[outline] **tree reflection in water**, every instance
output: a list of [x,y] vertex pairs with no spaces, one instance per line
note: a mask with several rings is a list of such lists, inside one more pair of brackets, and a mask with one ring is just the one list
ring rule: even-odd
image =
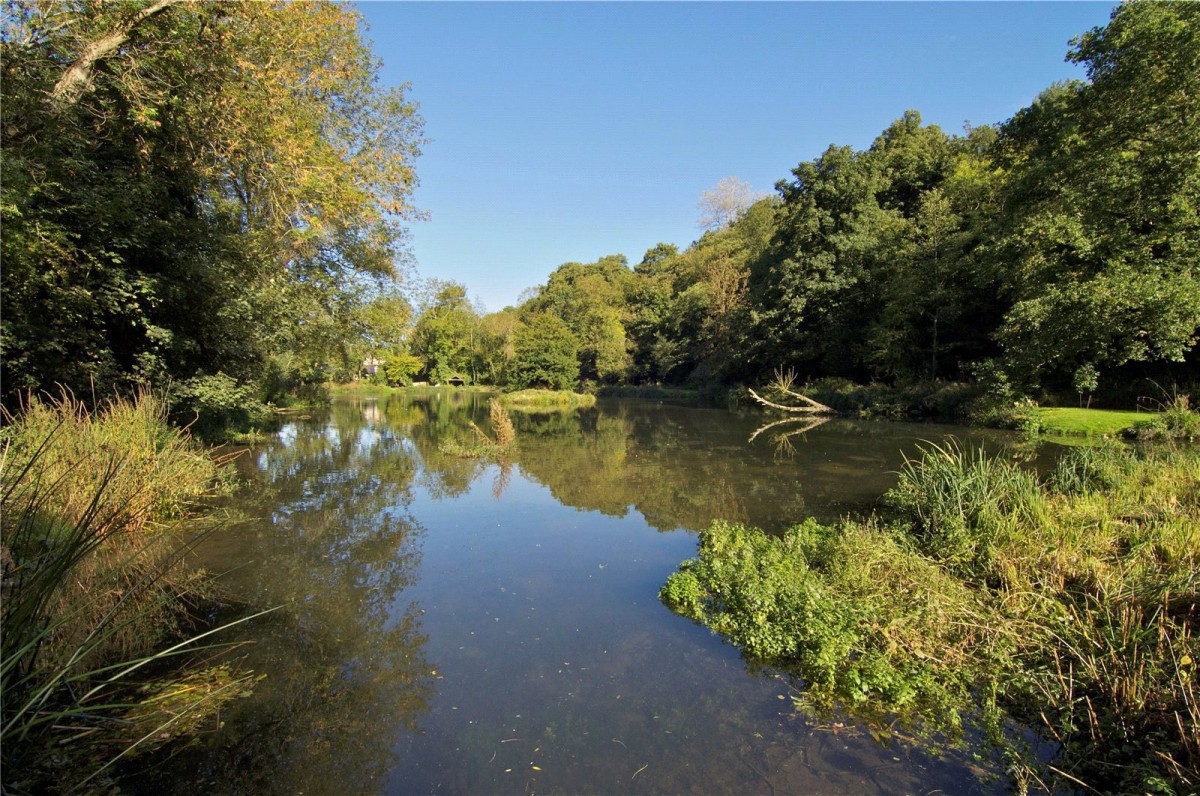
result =
[[[243,666],[266,675],[253,694],[222,716],[224,729],[201,739],[200,746],[159,767],[132,775],[139,789],[229,793],[322,793],[334,782],[343,793],[371,792],[395,762],[393,727],[416,731],[433,695],[436,668],[425,659],[420,608],[403,597],[417,577],[424,531],[406,511],[418,465],[401,423],[383,422],[377,411],[342,409],[329,422],[289,424],[280,432],[278,440],[241,458],[238,510],[245,518],[205,541],[205,563],[211,570],[226,570],[221,582],[235,600],[250,606],[283,605],[285,609],[246,627]],[[410,417],[395,419],[420,425],[425,419],[414,409]]]
[[[762,415],[623,402],[561,413],[513,413],[518,443],[497,462],[443,454],[442,442],[466,432],[468,420],[490,433],[486,395],[463,390],[397,393],[379,401],[339,401],[325,417],[288,424],[271,444],[251,450],[239,463],[246,483],[233,504],[244,518],[204,543],[204,564],[221,573],[232,596],[250,609],[281,604],[286,609],[245,627],[245,666],[267,676],[198,747],[135,778],[138,790],[217,793],[519,792],[536,773],[540,790],[575,792],[623,782],[652,761],[635,783],[646,791],[740,792],[766,769],[783,790],[845,782],[844,793],[883,789],[927,777],[920,765],[863,741],[847,763],[844,742],[816,736],[790,713],[781,713],[774,679],[747,677],[734,652],[662,607],[654,596],[666,575],[694,550],[689,535],[650,531],[701,530],[717,517],[777,531],[808,514],[826,521],[871,507],[923,430],[834,420],[809,437],[793,437],[794,455],[781,460],[766,437],[747,443]],[[875,769],[889,784],[867,787]],[[961,782],[953,771],[940,782]]]

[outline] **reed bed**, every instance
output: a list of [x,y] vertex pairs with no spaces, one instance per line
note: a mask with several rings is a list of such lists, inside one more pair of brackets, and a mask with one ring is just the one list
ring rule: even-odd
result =
[[[196,514],[198,501],[221,487],[221,462],[192,447],[185,435],[166,424],[166,405],[150,393],[113,401],[94,413],[66,393],[53,400],[30,398],[19,413],[4,418],[0,497],[1,526],[0,689],[3,694],[0,734],[4,789],[15,793],[104,786],[115,761],[179,736],[195,717],[217,707],[250,681],[217,666],[180,671],[178,656],[197,652],[212,631],[199,632],[191,621],[195,604],[208,596],[203,576],[179,566],[184,550],[170,538],[170,524]],[[199,681],[186,705],[165,702],[161,695],[181,680]]]

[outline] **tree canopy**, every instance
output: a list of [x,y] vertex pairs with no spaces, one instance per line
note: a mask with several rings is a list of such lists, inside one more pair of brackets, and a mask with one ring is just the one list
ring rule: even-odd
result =
[[137,383],[157,385],[224,372],[250,383],[270,357],[286,354],[313,367],[336,364],[360,297],[395,277],[416,180],[413,167],[421,142],[421,121],[403,89],[384,89],[375,83],[379,65],[363,42],[360,17],[345,6],[325,3],[229,3],[196,1],[41,3],[17,0],[3,27],[3,307],[4,387],[6,403],[23,389],[46,389],[58,383],[87,395]]

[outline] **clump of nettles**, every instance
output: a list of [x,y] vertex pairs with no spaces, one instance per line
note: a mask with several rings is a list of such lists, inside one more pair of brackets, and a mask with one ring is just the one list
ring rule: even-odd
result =
[[[826,527],[810,520],[778,536],[719,521],[701,535],[699,555],[670,576],[659,595],[669,607],[718,631],[758,661],[783,669],[804,682],[803,706],[842,709],[869,723],[898,721],[922,738],[955,737],[964,723],[977,723],[1004,749],[1018,788],[1088,787],[1113,791],[1193,792],[1200,783],[1200,709],[1197,698],[1200,610],[1200,450],[1185,447],[1135,451],[1116,445],[1076,452],[1063,459],[1044,485],[1009,462],[950,446],[928,448],[902,469],[885,515]],[[1060,756],[1048,766],[1002,730],[1014,720],[1037,729],[1058,746]]]

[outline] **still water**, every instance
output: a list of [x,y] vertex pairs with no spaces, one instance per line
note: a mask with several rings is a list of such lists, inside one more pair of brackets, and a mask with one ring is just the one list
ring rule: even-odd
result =
[[983,793],[1000,787],[978,777],[970,754],[931,754],[896,742],[880,744],[850,721],[800,715],[789,700],[794,684],[743,660],[736,649],[658,603],[656,592],[678,563],[696,553],[697,532],[719,517],[778,531],[807,515],[826,520],[870,510],[919,441],[953,434],[997,446],[1003,438],[942,426],[834,420],[800,435],[787,425],[750,437],[767,418],[763,414],[621,402],[566,413],[514,414],[518,449],[500,463],[450,457],[438,449],[448,437],[470,438],[469,420],[487,429],[486,398],[467,391],[335,403],[328,413],[287,423],[272,442],[250,450],[238,461],[244,486],[230,508],[234,520],[198,548],[199,564],[219,574],[230,595],[252,607],[286,607],[237,630],[251,643],[239,650],[243,666],[267,675],[248,698],[238,700],[199,746],[142,775],[145,784],[170,782],[172,792],[265,794],[800,793]]

